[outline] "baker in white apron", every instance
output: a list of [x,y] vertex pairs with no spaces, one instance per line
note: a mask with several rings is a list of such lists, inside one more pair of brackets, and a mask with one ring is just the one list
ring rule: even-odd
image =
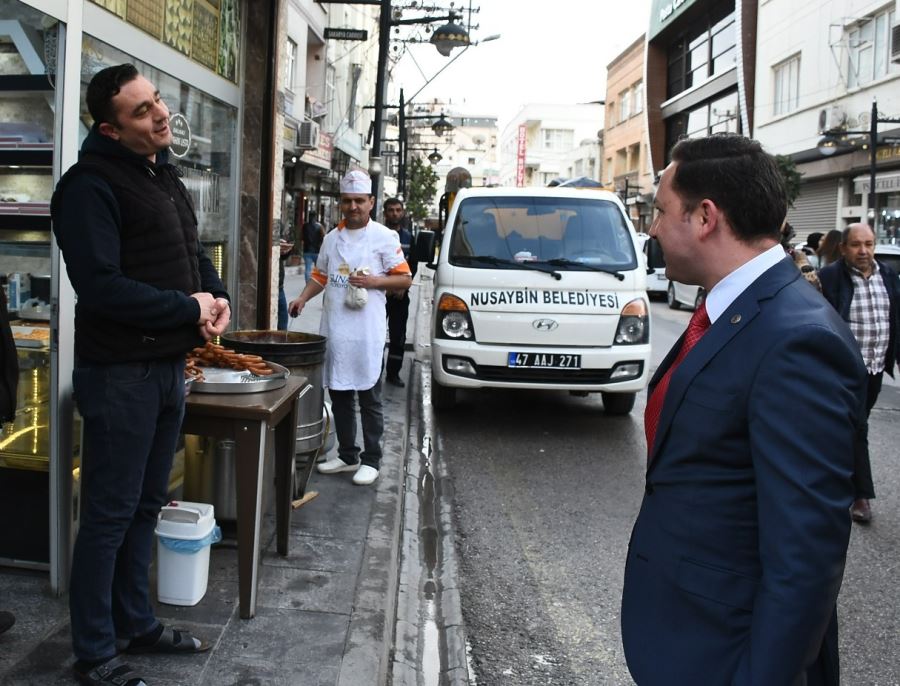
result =
[[[396,233],[369,218],[374,202],[371,192],[371,179],[362,171],[354,170],[345,175],[340,184],[343,221],[324,238],[315,267],[303,291],[288,306],[290,316],[298,316],[308,300],[325,291],[320,331],[327,338],[322,384],[329,389],[338,445],[338,456],[318,465],[318,471],[327,474],[352,471],[354,484],[370,484],[377,479],[382,450],[383,419],[380,380],[386,328],[385,309],[385,290],[409,288],[411,275]],[[363,450],[356,445],[356,425],[355,396],[358,400],[363,431]]]

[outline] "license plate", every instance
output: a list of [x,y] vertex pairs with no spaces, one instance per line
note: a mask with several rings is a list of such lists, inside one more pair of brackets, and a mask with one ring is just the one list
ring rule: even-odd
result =
[[581,369],[581,355],[550,353],[520,352],[510,352],[508,355],[508,367],[523,368],[575,369]]
[[667,280],[668,278],[665,273],[657,273],[656,276],[658,280],[663,281]]

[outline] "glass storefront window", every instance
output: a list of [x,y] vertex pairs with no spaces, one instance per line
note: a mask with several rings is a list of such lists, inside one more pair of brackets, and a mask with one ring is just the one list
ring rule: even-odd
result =
[[181,114],[187,126],[172,126],[179,140],[172,147],[170,160],[182,171],[184,182],[192,197],[199,225],[200,238],[227,286],[231,280],[228,260],[235,224],[234,212],[235,174],[236,108],[221,102],[190,85],[92,37],[85,36],[83,42],[82,97],[82,140],[87,134],[92,121],[83,102],[89,80],[99,69],[126,62],[132,62],[146,78],[156,85],[172,115]]
[[17,351],[19,374],[16,417],[0,429],[0,518],[7,522],[19,521],[23,525],[0,528],[0,560],[42,564],[49,562],[49,470],[51,437],[50,348],[51,253],[49,204],[54,185],[53,178],[55,114],[58,105],[56,88],[58,25],[54,19],[16,0],[0,0],[0,107],[0,281],[5,292]]

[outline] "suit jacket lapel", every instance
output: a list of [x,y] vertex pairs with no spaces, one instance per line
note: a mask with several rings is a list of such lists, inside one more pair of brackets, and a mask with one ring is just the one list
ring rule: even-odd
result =
[[[648,473],[657,463],[656,457],[670,427],[673,418],[683,399],[685,393],[691,382],[716,354],[757,316],[760,310],[759,302],[771,297],[789,283],[799,278],[800,274],[790,259],[786,258],[765,272],[742,293],[713,324],[674,372],[670,380],[656,432],[653,451],[649,458]],[[668,368],[680,348],[682,336],[655,373],[651,384],[655,385]]]

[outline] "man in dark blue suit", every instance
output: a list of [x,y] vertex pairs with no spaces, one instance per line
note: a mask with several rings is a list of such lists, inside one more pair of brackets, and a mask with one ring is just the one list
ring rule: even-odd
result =
[[663,362],[651,382],[646,417],[649,459],[644,498],[628,550],[622,608],[623,641],[628,667],[639,686],[839,684],[836,608],[849,538],[854,442],[863,414],[865,371],[857,345],[845,323],[805,280],[778,244],[786,209],[786,193],[776,162],[756,141],[730,134],[678,142],[654,200],[657,212],[651,231],[664,249],[668,278],[702,286],[708,295],[683,336]]

